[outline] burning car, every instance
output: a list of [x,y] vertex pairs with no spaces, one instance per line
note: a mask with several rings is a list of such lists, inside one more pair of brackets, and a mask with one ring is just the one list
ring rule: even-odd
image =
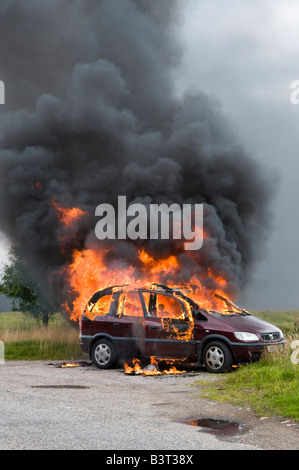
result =
[[277,327],[254,316],[221,295],[214,293],[217,310],[203,308],[182,290],[175,287],[152,283],[150,286],[136,289],[127,285],[109,287],[95,293],[88,303],[80,321],[80,342],[82,348],[98,368],[103,369],[111,368],[121,359],[154,357],[158,361],[176,360],[192,364],[204,365],[209,372],[220,373],[228,370],[235,364],[258,360],[264,350],[283,346],[285,340],[282,332]]

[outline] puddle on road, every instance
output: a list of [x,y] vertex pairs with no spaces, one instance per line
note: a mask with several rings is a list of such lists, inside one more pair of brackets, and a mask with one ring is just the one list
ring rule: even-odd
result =
[[184,424],[187,424],[204,428],[207,428],[209,432],[219,435],[226,436],[234,436],[238,434],[242,433],[246,431],[243,425],[233,421],[221,419],[209,418],[201,418],[201,419],[185,421]]

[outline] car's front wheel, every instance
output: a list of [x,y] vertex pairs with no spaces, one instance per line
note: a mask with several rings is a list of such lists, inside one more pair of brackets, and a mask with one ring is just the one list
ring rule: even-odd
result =
[[220,341],[213,341],[206,346],[203,353],[203,361],[207,370],[214,373],[220,373],[224,372],[228,370],[232,367],[233,363],[233,357],[229,347],[224,343]]
[[99,339],[101,340],[96,341],[92,348],[91,354],[91,358],[93,362],[98,368],[103,369],[107,369],[111,368],[115,365],[117,358],[116,351],[114,346],[109,340],[103,339]]

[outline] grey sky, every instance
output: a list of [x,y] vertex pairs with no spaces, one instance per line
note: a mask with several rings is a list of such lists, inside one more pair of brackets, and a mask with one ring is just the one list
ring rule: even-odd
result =
[[299,78],[298,54],[299,50],[299,4],[294,0],[243,0],[242,2],[234,0],[212,0],[206,1],[190,0],[185,3],[182,33],[185,44],[185,51],[180,75],[177,79],[178,90],[203,90],[219,99],[226,114],[239,134],[240,142],[244,143],[253,156],[264,163],[272,172],[276,172],[279,178],[276,198],[273,202],[273,228],[264,258],[257,270],[252,284],[244,294],[244,301],[249,308],[271,309],[298,308],[299,274],[299,249],[298,245],[299,223],[299,189],[298,182],[299,168],[298,149],[299,107],[290,103],[291,82]]

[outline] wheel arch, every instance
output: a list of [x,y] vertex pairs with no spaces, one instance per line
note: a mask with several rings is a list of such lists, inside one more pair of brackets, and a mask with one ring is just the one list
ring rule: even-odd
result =
[[216,334],[211,334],[213,335],[209,335],[202,340],[199,345],[198,348],[197,352],[198,360],[199,361],[203,362],[203,353],[205,349],[208,344],[214,341],[217,341],[222,342],[228,346],[232,355],[234,361],[236,360],[235,359],[233,351],[231,345],[231,343],[228,338],[222,335]]
[[94,345],[98,340],[102,339],[106,339],[110,341],[115,348],[115,345],[113,341],[113,337],[111,337],[111,335],[104,333],[98,333],[93,336],[89,344],[89,358],[91,358],[91,352]]

